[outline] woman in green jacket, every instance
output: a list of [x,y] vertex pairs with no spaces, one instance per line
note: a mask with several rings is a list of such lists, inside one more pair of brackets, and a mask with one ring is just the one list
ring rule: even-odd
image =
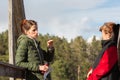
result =
[[40,45],[40,41],[39,43],[36,39],[38,36],[38,29],[36,21],[32,20],[25,20],[27,19],[23,20],[20,27],[21,27],[21,30],[23,34],[20,35],[17,41],[17,45],[16,60],[16,65],[22,67],[23,67],[27,69],[26,80],[42,80],[43,78],[43,76],[44,72],[48,71],[49,68],[48,65],[45,64],[45,61],[49,63],[50,62],[53,60],[54,54],[53,40],[49,40],[47,43],[47,51],[46,51],[42,49],[41,49]]

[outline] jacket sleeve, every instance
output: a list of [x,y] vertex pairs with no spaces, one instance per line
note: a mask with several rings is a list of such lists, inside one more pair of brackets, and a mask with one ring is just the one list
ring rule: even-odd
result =
[[113,46],[110,47],[105,51],[103,56],[102,57],[98,65],[94,70],[87,80],[99,80],[100,79],[112,69],[114,65],[117,61],[118,60],[117,53],[117,47]]
[[54,47],[49,48],[48,46],[47,51],[43,50],[43,53],[45,61],[50,62],[53,60],[54,56],[54,51],[55,51]]
[[38,64],[29,62],[27,61],[28,51],[28,41],[26,40],[21,40],[18,45],[16,53],[16,65],[27,69],[33,71],[39,71],[38,66]]

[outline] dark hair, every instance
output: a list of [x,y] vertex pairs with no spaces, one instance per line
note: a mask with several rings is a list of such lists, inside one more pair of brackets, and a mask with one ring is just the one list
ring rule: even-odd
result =
[[28,20],[24,19],[23,21],[22,19],[21,26],[20,25],[22,33],[26,34],[25,33],[25,29],[27,32],[31,27],[32,26],[34,25],[37,26],[37,22],[33,20]]
[[113,34],[114,32],[113,40],[117,43],[118,42],[119,30],[120,24],[116,24],[115,28],[114,26],[113,29]]

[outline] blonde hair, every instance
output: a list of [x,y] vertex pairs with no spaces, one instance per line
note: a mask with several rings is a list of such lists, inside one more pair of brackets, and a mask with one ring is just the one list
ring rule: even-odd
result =
[[119,28],[120,24],[117,24],[113,22],[107,22],[102,25],[104,26],[101,26],[99,30],[102,31],[102,30],[107,34],[111,35],[112,39],[117,43],[119,31]]
[[117,26],[116,25],[114,22],[105,22],[107,23],[103,23],[105,24],[99,28],[101,29],[98,30],[102,31],[102,30],[107,34],[108,34],[112,35],[113,33],[113,28]]

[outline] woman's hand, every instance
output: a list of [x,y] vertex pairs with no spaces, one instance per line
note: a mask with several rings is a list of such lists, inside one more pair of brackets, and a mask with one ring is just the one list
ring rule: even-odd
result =
[[44,65],[39,65],[39,70],[45,72],[48,70],[48,66],[46,64]]
[[93,70],[94,69],[90,69],[87,75],[87,78],[92,74]]
[[53,47],[53,40],[48,40],[47,43],[47,47]]

